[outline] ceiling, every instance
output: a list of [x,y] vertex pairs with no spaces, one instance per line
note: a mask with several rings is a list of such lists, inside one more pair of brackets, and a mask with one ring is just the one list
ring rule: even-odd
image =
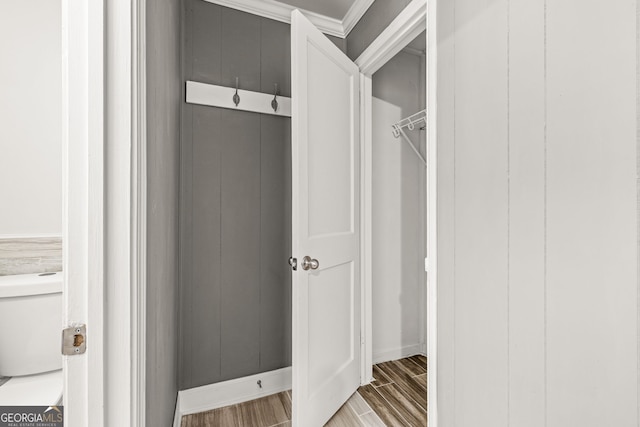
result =
[[357,0],[280,0],[281,3],[288,4],[297,8],[303,9],[340,20],[344,18],[347,12],[350,8]]

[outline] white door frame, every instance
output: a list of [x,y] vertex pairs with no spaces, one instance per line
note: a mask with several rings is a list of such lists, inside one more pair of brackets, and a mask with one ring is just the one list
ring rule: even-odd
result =
[[64,273],[63,304],[63,327],[79,323],[87,324],[87,351],[85,355],[63,357],[65,425],[74,427],[93,425],[100,427],[104,425],[104,306],[102,302],[104,298],[104,170],[103,49],[104,13],[102,1],[62,0],[62,36],[63,92],[62,107],[63,175],[63,269]]
[[79,323],[87,324],[87,354],[64,357],[64,401],[66,426],[144,425],[145,395],[145,356],[146,190],[145,47],[144,43],[145,0],[62,0],[63,102],[63,212],[64,326]]
[[413,0],[369,46],[355,61],[362,73],[361,84],[362,103],[361,114],[362,142],[361,147],[362,189],[361,193],[362,213],[362,270],[363,338],[362,385],[372,381],[372,319],[372,148],[372,75],[426,29],[427,37],[427,80],[426,84],[427,96],[427,186],[427,250],[429,262],[427,277],[427,314],[428,318],[427,337],[428,361],[428,426],[437,427],[437,252],[437,155],[436,104],[437,85],[436,0]]

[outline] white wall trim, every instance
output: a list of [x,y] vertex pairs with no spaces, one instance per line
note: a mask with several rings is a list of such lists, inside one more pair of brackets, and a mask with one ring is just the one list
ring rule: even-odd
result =
[[438,200],[437,163],[438,156],[437,151],[438,142],[437,123],[437,101],[438,97],[437,70],[438,47],[437,30],[437,1],[428,1],[426,14],[427,20],[426,43],[427,47],[426,58],[426,74],[427,78],[426,91],[428,125],[427,131],[427,253],[429,260],[429,270],[427,274],[427,316],[428,382],[427,387],[428,393],[427,408],[428,426],[433,427],[438,427],[438,370],[437,366],[438,346],[437,328],[438,310],[437,292],[438,288],[438,229],[437,204]]
[[[178,396],[174,426],[179,426],[182,416],[210,410],[252,400],[292,389],[292,368],[288,367],[276,370],[236,379],[208,385],[180,391]],[[262,384],[262,389],[256,384],[260,380]]]
[[[427,28],[427,80],[426,84],[427,114],[429,121],[427,136],[427,201],[427,244],[430,261],[430,270],[427,276],[428,298],[427,318],[428,317],[427,343],[419,344],[410,350],[423,354],[428,349],[428,426],[437,427],[437,281],[437,205],[437,172],[436,91],[437,87],[436,72],[437,47],[436,42],[436,2],[423,0],[413,0],[363,53],[355,62],[359,66],[365,80],[371,86],[371,76]],[[372,159],[371,153],[372,139],[370,127],[372,120],[372,92],[363,94],[361,123],[366,127],[362,134],[364,151],[362,162],[365,177],[364,182],[371,179]],[[363,348],[370,354],[364,358],[364,362],[362,383],[366,383],[367,375],[376,358],[400,358],[405,351],[372,354],[371,338],[372,334],[371,319],[364,326],[363,334],[369,342]],[[372,289],[372,281],[371,252],[363,251],[363,296],[366,312],[372,317],[371,295]],[[362,208],[363,234],[365,241],[371,242],[371,215],[372,211],[371,190],[364,187],[362,191],[364,196]]]
[[62,95],[63,211],[62,220],[64,285],[63,298],[63,326],[79,323],[87,324],[88,341],[89,345],[84,355],[63,357],[65,425],[71,427],[93,426],[100,427],[104,425],[106,409],[104,405],[106,361],[104,353],[105,273],[104,257],[105,233],[104,199],[105,193],[104,170],[105,155],[104,82],[105,8],[104,1],[62,0]]
[[344,37],[346,37],[353,29],[364,15],[375,0],[355,0],[354,2],[343,18],[342,23]]
[[367,48],[354,62],[360,67],[362,73],[368,76],[372,75],[406,46],[421,33],[425,30],[427,4],[426,0],[413,0],[371,44]]
[[205,0],[205,1],[249,13],[282,22],[291,23],[291,11],[298,9],[319,29],[326,34],[342,38],[344,38],[345,34],[342,22],[340,20],[297,8],[274,0]]
[[361,222],[361,250],[362,256],[361,260],[362,308],[362,338],[361,358],[362,362],[361,371],[361,385],[369,384],[373,380],[372,357],[373,352],[372,275],[373,266],[372,261],[372,186],[372,166],[373,162],[371,144],[373,139],[372,132],[372,103],[373,99],[372,90],[372,78],[361,73],[361,136],[362,140],[361,147],[361,213],[362,217]]
[[133,18],[132,44],[138,48],[133,53],[132,70],[132,92],[136,95],[132,107],[132,119],[133,137],[131,158],[132,174],[132,183],[131,187],[132,197],[131,239],[132,253],[132,341],[132,398],[134,402],[132,409],[133,425],[146,426],[146,339],[147,265],[147,116],[146,103],[147,99],[146,64],[146,0],[133,1]]
[[374,353],[372,359],[374,364],[395,360],[397,360],[409,357],[416,355],[426,355],[423,348],[425,345],[418,343],[416,344],[410,345],[402,347],[387,349]]
[[144,45],[144,0],[111,0],[105,8],[105,116],[105,294],[105,321],[109,326],[105,331],[105,343],[106,379],[104,403],[105,419],[108,425],[137,425],[144,407],[145,384],[139,382],[144,380],[146,358],[140,352],[145,345],[144,331],[140,331],[140,319],[145,319],[144,302],[138,299],[145,294],[138,279],[144,278],[146,266],[137,264],[144,255],[146,242],[140,228],[146,219],[140,217],[146,207],[139,205],[140,200],[144,200],[144,158],[144,122],[144,99],[139,98],[144,92],[144,79],[140,77],[144,70],[145,51],[139,48]]
[[300,10],[319,30],[326,34],[344,39],[354,28],[375,0],[356,0],[349,9],[342,20],[334,18],[299,8],[274,0],[204,0],[209,2],[286,23],[291,23],[291,12],[296,9]]

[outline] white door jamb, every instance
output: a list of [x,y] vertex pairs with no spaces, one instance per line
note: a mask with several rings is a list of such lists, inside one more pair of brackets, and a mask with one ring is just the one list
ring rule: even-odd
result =
[[427,334],[428,368],[428,426],[437,427],[437,257],[437,159],[436,102],[437,78],[436,1],[413,0],[355,61],[360,68],[362,75],[361,91],[362,97],[361,119],[362,127],[362,200],[361,222],[362,232],[362,273],[363,283],[362,302],[363,306],[362,357],[361,381],[364,385],[372,380],[372,253],[371,249],[372,227],[372,190],[371,186],[372,174],[372,75],[427,28],[427,83],[426,81],[428,129],[427,134],[427,251],[429,259],[429,270],[427,275],[428,303],[427,311],[428,321]]
[[104,350],[104,179],[104,1],[62,0],[62,101],[63,181],[63,266],[64,276],[63,299],[63,327],[79,324],[87,324],[87,352],[82,355],[63,357],[63,404],[65,408],[65,425],[71,427],[94,426],[101,427],[105,425],[104,390],[106,380]]
[[145,0],[111,0],[106,5],[106,95],[105,100],[106,122],[105,176],[106,192],[106,260],[106,337],[105,356],[106,360],[105,415],[108,425],[145,425],[146,353],[146,215],[146,75]]
[[427,115],[428,119],[427,135],[427,252],[429,263],[429,270],[427,274],[427,341],[428,363],[428,382],[427,386],[428,394],[427,408],[428,426],[433,427],[438,427],[437,358],[438,353],[437,324],[438,313],[437,294],[438,247],[437,204],[438,197],[437,164],[438,157],[437,152],[438,141],[437,126],[437,95],[438,91],[437,80],[437,0],[427,2],[427,21],[426,84]]
[[145,348],[146,204],[145,31],[145,0],[62,0],[63,96],[63,180],[64,192],[63,213],[64,324],[87,323],[87,351],[84,355],[64,357],[64,389],[65,425],[72,427],[116,425],[145,425]]

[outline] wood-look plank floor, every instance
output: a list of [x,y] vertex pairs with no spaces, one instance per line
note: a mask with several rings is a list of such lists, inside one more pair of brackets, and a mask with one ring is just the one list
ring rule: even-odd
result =
[[[426,358],[422,356],[415,356],[410,358],[374,365],[374,382],[359,389],[324,427],[419,427],[426,426]],[[291,427],[291,393],[288,391],[243,403],[182,417],[181,427]]]
[[371,384],[361,387],[358,391],[369,405],[388,427],[403,426],[418,427],[427,425],[427,358],[421,355],[394,361],[381,363],[374,366],[373,372],[374,380]]

